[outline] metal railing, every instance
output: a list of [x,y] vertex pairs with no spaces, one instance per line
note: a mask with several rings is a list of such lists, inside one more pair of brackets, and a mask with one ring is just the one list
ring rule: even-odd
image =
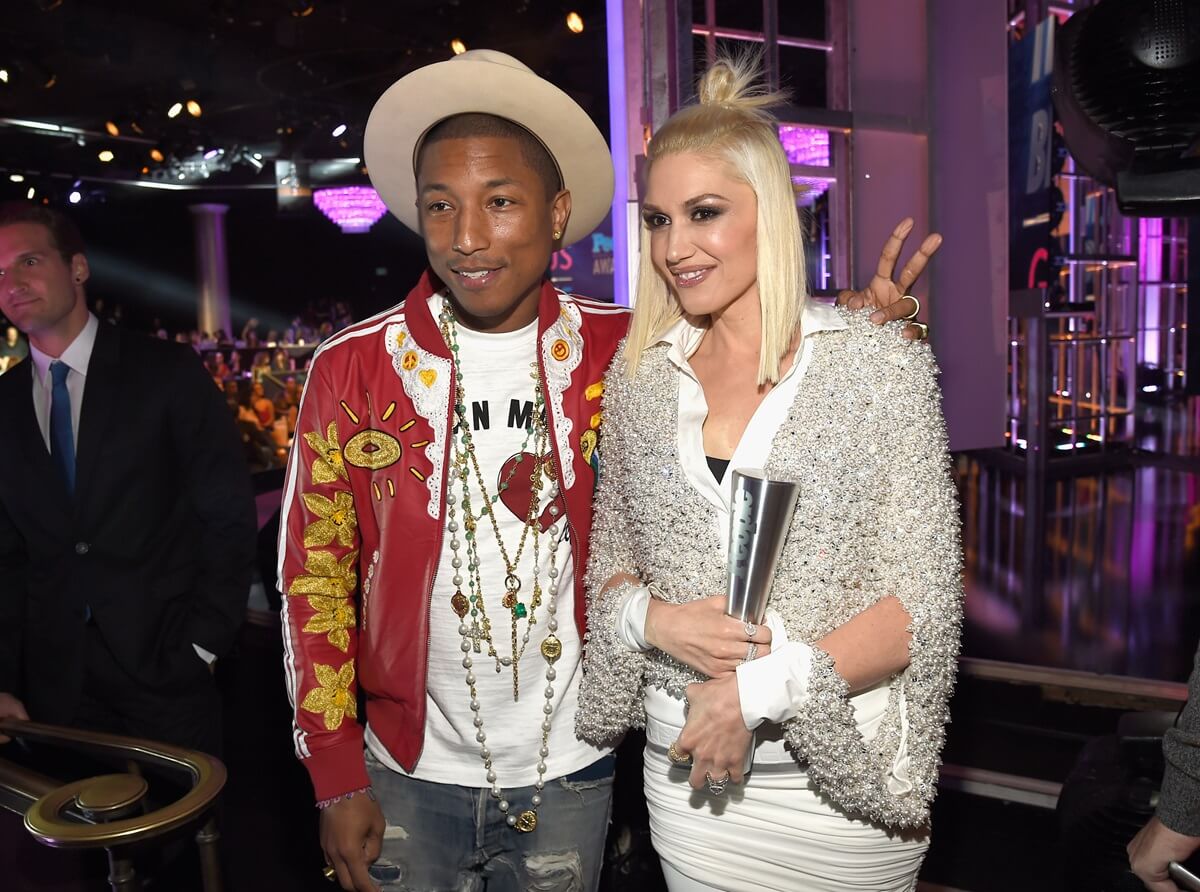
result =
[[[166,836],[191,825],[199,825],[196,835],[204,892],[220,892],[222,885],[217,848],[219,837],[212,811],[226,782],[226,767],[215,756],[146,740],[11,719],[0,719],[0,733],[30,743],[50,744],[98,759],[125,765],[128,770],[64,783],[0,757],[0,807],[23,816],[25,829],[43,845],[66,849],[106,849],[109,861],[109,883],[113,892],[135,892],[141,887],[130,852],[131,846]],[[144,766],[185,779],[189,790],[176,800],[151,811],[145,798],[150,786],[139,768]]]

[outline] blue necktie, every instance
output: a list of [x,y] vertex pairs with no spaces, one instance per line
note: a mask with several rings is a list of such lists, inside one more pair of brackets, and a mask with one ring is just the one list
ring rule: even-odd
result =
[[65,382],[71,368],[66,364],[55,359],[50,365],[52,381],[52,393],[50,427],[51,456],[57,465],[67,486],[68,492],[73,494],[75,482],[75,453],[70,395]]

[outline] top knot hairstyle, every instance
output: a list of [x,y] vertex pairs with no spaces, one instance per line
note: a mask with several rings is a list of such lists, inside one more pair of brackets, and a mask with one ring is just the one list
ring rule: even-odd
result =
[[[749,184],[757,197],[757,280],[763,319],[758,384],[778,382],[780,364],[794,340],[808,291],[802,237],[789,163],[778,137],[778,122],[768,109],[783,102],[786,96],[763,87],[758,56],[720,57],[699,79],[696,103],[676,111],[653,137],[648,148],[647,176],[659,158],[684,153],[708,155],[725,163],[731,176]],[[650,254],[650,232],[643,227],[640,243],[639,273],[634,310],[625,350],[628,373],[635,374],[640,354],[683,315],[665,280],[654,269]]]

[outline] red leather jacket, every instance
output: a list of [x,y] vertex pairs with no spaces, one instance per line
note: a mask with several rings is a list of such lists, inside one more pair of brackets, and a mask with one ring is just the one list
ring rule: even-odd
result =
[[[294,740],[298,756],[309,771],[318,801],[368,786],[356,703],[359,687],[365,695],[372,729],[400,764],[412,771],[420,755],[424,736],[430,600],[442,544],[453,380],[450,356],[427,301],[441,284],[427,272],[402,305],[339,332],[318,350],[303,393],[284,490],[280,558],[286,679],[294,710]],[[590,528],[602,379],[629,322],[626,309],[561,293],[546,281],[539,302],[538,351],[556,468],[565,502],[575,568],[575,613],[580,630],[584,629],[584,572]]]

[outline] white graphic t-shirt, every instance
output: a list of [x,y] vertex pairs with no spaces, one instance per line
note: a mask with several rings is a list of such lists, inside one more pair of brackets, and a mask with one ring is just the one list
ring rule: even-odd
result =
[[[540,648],[549,633],[550,527],[556,525],[559,544],[553,558],[558,571],[557,632],[563,653],[556,663],[545,781],[585,768],[607,752],[579,741],[573,732],[581,672],[581,640],[575,621],[574,572],[565,505],[554,479],[545,478],[539,497],[541,530],[537,571],[542,590],[542,605],[531,609],[535,568],[531,529],[514,574],[522,581],[518,597],[528,614],[517,622],[517,650],[524,648],[519,663],[519,699],[514,703],[512,668],[504,665],[498,673],[486,641],[470,653],[486,740],[500,787],[507,789],[535,784],[542,743],[547,665]],[[485,334],[457,326],[458,357],[475,454],[490,497],[497,494],[502,481],[509,484],[492,507],[508,557],[515,560],[530,505],[534,439],[525,429],[533,421],[537,320],[515,332]],[[422,780],[472,787],[490,787],[480,753],[461,647],[460,620],[451,603],[455,591],[450,532],[445,532],[430,607],[430,637],[424,746],[412,776]],[[512,612],[503,605],[507,570],[489,518],[480,518],[475,531],[484,601],[494,648],[500,657],[512,657]],[[463,594],[470,596],[467,543],[463,522],[461,481],[450,471],[448,503],[456,505]],[[367,726],[366,742],[371,754],[394,771],[405,773]],[[471,510],[478,517],[485,500],[472,467],[469,477]],[[440,313],[441,297],[430,299],[435,319]],[[554,459],[547,444],[544,467],[552,468]]]

